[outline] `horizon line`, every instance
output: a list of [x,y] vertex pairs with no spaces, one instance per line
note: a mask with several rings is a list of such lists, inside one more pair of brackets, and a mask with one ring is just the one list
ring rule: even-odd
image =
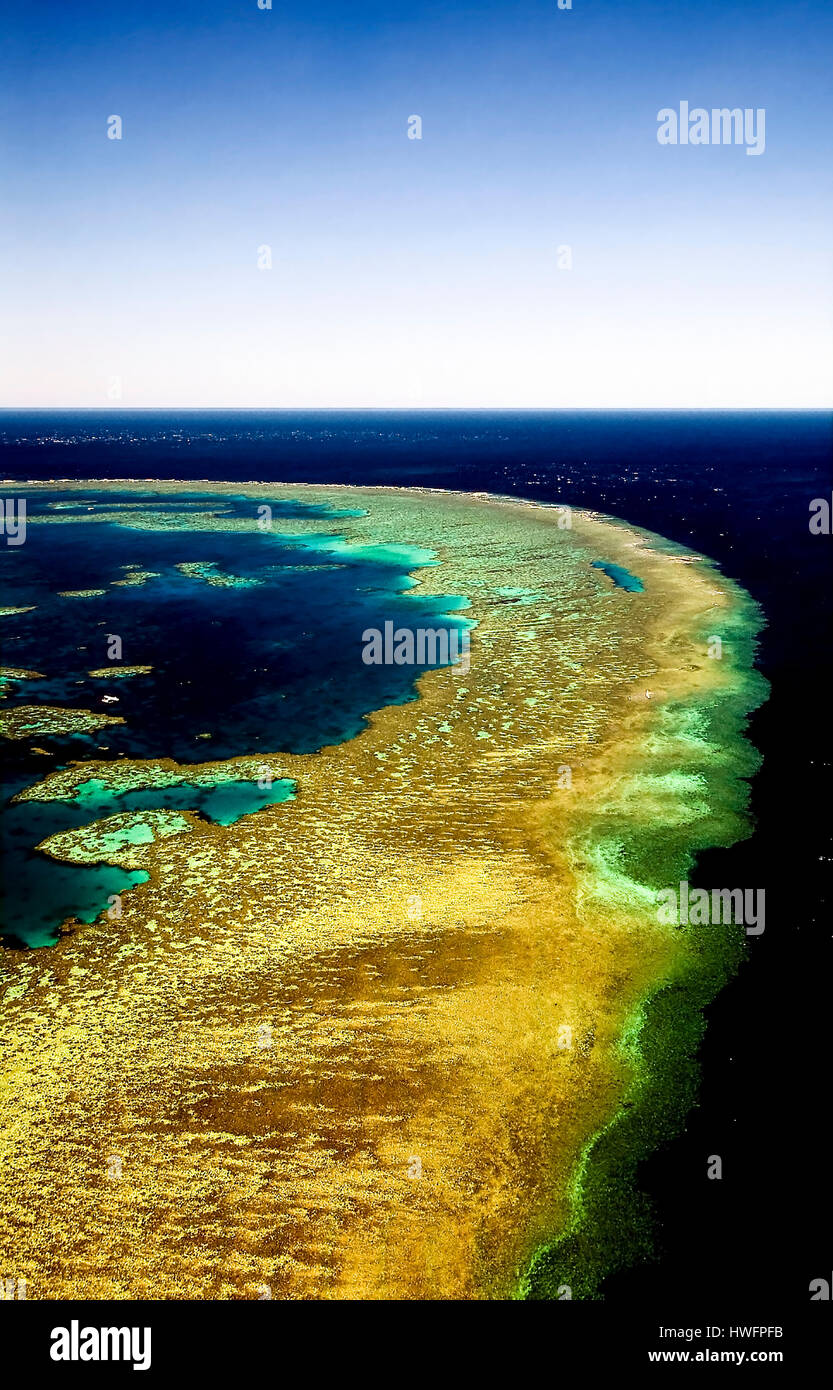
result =
[[479,405],[441,406],[392,405],[342,406],[303,405],[283,406],[249,405],[101,405],[0,405],[0,413],[95,412],[103,414],[167,412],[242,413],[252,412],[269,413],[423,413],[664,413],[833,413],[833,401],[824,404],[804,405],[697,405],[584,406],[508,405],[491,406]]

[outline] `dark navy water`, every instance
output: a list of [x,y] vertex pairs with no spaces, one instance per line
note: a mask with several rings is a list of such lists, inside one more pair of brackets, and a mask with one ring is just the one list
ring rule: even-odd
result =
[[[767,928],[736,978],[711,1006],[702,1054],[701,1105],[691,1115],[686,1133],[641,1167],[641,1180],[659,1212],[661,1259],[607,1281],[609,1301],[656,1305],[711,1293],[719,1304],[758,1311],[806,1302],[809,1279],[829,1276],[833,1240],[817,1195],[828,1157],[807,1147],[825,1098],[810,1083],[830,1049],[830,949],[829,684],[833,537],[809,535],[809,503],[830,495],[833,482],[833,418],[824,412],[141,412],[0,413],[0,473],[17,478],[77,477],[272,480],[432,486],[499,493],[596,508],[710,555],[759,600],[767,617],[758,664],[771,683],[770,699],[751,719],[750,736],[765,757],[751,796],[758,829],[745,843],[701,857],[697,881],[766,888]],[[321,673],[314,720],[325,720],[338,686]],[[706,1159],[722,1155],[724,1179],[706,1180]],[[172,700],[170,738],[186,740],[186,734]],[[222,669],[239,659],[235,638]],[[5,664],[34,666],[8,651]],[[294,700],[288,671],[288,710]]]

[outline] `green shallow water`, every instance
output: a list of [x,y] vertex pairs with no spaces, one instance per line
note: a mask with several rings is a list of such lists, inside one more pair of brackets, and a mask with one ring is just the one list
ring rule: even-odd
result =
[[[604,1280],[614,1272],[657,1256],[657,1225],[650,1201],[640,1189],[638,1165],[679,1134],[697,1097],[700,1075],[698,1052],[705,1029],[704,1010],[743,963],[748,949],[743,926],[676,927],[687,945],[675,974],[652,989],[633,1011],[618,1048],[631,1078],[618,1112],[586,1144],[572,1179],[569,1223],[559,1238],[540,1247],[520,1283],[516,1296],[533,1300],[597,1300],[604,1297]],[[638,904],[651,912],[659,889],[695,877],[698,852],[729,847],[752,834],[748,782],[761,760],[745,735],[748,716],[767,699],[768,683],[752,666],[764,615],[742,589],[734,587],[734,607],[719,620],[730,684],[705,696],[660,709],[645,742],[643,767],[627,778],[601,816],[578,839],[576,852],[589,867],[588,896],[616,907]]]

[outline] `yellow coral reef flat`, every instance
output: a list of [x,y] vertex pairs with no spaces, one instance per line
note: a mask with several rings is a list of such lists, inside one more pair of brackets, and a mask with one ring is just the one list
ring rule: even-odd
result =
[[[436,549],[440,564],[417,571],[422,592],[468,595],[473,619],[470,671],[438,670],[420,678],[418,701],[380,710],[359,737],[308,756],[267,756],[276,777],[296,779],[298,798],[222,827],[189,817],[189,832],[151,842],[140,851],[150,881],[124,894],[122,917],[78,929],[50,949],[4,952],[0,1266],[27,1280],[29,1298],[504,1298],[516,1295],[534,1254],[571,1222],[577,1165],[589,1139],[618,1112],[639,1062],[623,1041],[644,998],[691,965],[697,943],[657,919],[651,884],[632,874],[626,828],[706,843],[716,817],[725,839],[745,832],[730,743],[709,745],[692,711],[731,702],[748,677],[748,654],[733,656],[732,632],[750,621],[744,595],[708,563],[599,516],[575,512],[568,530],[559,512],[522,503],[416,490],[235,486],[233,492],[363,507],[369,514],[336,523],[348,543],[415,544]],[[620,590],[591,563],[600,558],[640,576],[643,593]],[[708,660],[707,636],[724,633],[725,660]],[[107,779],[107,763],[87,763],[82,774]],[[739,747],[740,713],[726,724]]]

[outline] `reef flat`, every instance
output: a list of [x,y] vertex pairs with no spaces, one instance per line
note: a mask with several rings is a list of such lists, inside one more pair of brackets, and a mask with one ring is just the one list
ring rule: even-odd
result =
[[220,572],[215,564],[201,563],[180,562],[175,566],[185,577],[200,579],[209,584],[218,587],[254,587],[256,581],[233,576]]
[[89,677],[96,679],[120,679],[150,673],[153,668],[149,665],[121,665],[94,669],[89,671]]
[[101,588],[93,588],[84,590],[67,590],[59,592],[58,597],[65,598],[84,598],[99,597],[106,594],[108,590]]
[[[120,917],[103,916],[44,951],[3,951],[2,1101],[5,1123],[0,1139],[0,1257],[36,1298],[496,1298],[557,1296],[561,1284],[592,1298],[605,1271],[631,1257],[643,1237],[617,1215],[629,1151],[628,1116],[650,1114],[652,1139],[672,1130],[689,1089],[671,1048],[657,1049],[655,1037],[690,1039],[697,1012],[670,1014],[660,1035],[645,1032],[651,1007],[693,980],[701,1003],[741,954],[735,929],[677,929],[658,920],[657,891],[686,873],[699,847],[728,844],[748,833],[746,780],[757,766],[743,724],[766,690],[752,666],[759,614],[749,597],[705,560],[611,519],[517,502],[417,490],[205,484],[218,506],[197,518],[200,529],[257,527],[257,505],[282,498],[342,508],[340,521],[291,520],[299,549],[409,548],[421,597],[450,592],[471,598],[471,667],[423,674],[417,701],[376,711],[360,736],[309,755],[267,754],[270,773],[296,785],[298,796],[223,826],[187,816],[187,831],[133,846],[149,879],[123,894]],[[22,800],[82,795],[84,786],[141,788],[256,775],[260,754],[196,767],[163,760],[77,763],[24,790]],[[188,529],[190,518],[146,505],[106,514],[130,529]],[[251,523],[223,515],[222,496],[252,496]],[[594,1167],[595,1153],[608,1136],[623,1135],[623,1152]],[[723,641],[720,661],[707,655],[714,634]],[[158,484],[159,497],[176,500],[177,485]],[[638,580],[641,590],[614,582],[617,572]]]
[[113,724],[121,724],[125,721],[119,716],[110,716],[96,711],[69,709],[46,705],[22,705],[9,708],[0,715],[0,734],[7,738],[23,739],[35,735],[50,733],[74,733],[85,732]]
[[158,840],[190,829],[192,823],[179,811],[146,810],[138,813],[121,813],[98,820],[91,826],[54,834],[35,847],[52,857],[72,863],[109,864],[131,869],[143,868],[145,861],[144,850]]
[[45,679],[42,673],[31,669],[3,666],[0,669],[0,699],[7,698],[10,692],[7,687],[16,685],[24,681]]
[[121,566],[124,571],[124,578],[112,581],[114,587],[140,587],[153,579],[160,577],[158,571],[149,571],[133,565]]

